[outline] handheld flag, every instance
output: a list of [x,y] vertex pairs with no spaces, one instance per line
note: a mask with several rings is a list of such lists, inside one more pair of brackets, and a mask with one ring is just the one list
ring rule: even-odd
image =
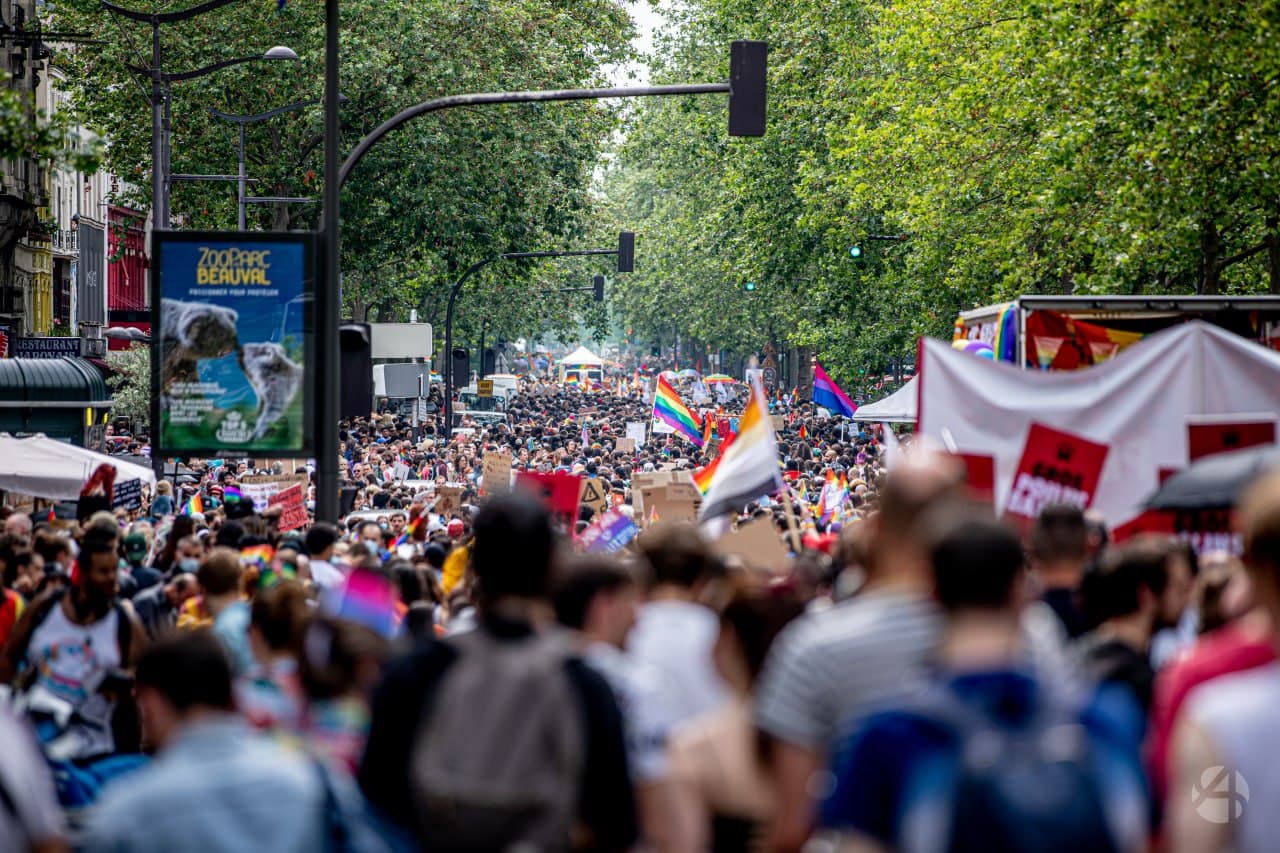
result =
[[819,364],[815,364],[812,397],[812,402],[827,409],[834,415],[841,415],[845,417],[852,417],[857,407],[853,402],[835,383]]
[[196,492],[183,507],[181,514],[189,516],[196,514],[202,514],[204,509],[200,494]]
[[754,382],[751,398],[740,420],[736,437],[720,456],[711,477],[699,515],[703,521],[715,520],[757,498],[776,492],[782,488],[775,435],[768,414],[768,408],[763,389]]
[[659,375],[653,403],[652,415],[654,419],[666,424],[699,447],[703,447],[703,440],[694,415],[681,400],[678,394],[665,377]]

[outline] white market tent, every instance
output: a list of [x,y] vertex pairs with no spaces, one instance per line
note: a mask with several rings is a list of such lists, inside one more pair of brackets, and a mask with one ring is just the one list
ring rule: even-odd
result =
[[914,423],[917,419],[918,393],[918,377],[913,377],[899,389],[890,395],[876,402],[859,407],[854,414],[852,419],[858,421],[897,423]]
[[603,361],[597,356],[589,350],[580,345],[577,349],[560,360],[558,364],[579,367],[584,366],[597,367],[603,367]]
[[145,467],[40,435],[26,438],[16,438],[6,433],[0,433],[0,459],[6,460],[0,466],[0,489],[52,500],[76,500],[85,482],[100,464],[109,464],[116,469],[115,485],[136,479],[154,487],[156,479],[152,470]]

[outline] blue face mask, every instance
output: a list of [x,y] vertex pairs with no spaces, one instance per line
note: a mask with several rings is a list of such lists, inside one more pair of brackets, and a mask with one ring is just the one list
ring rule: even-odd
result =
[[180,570],[186,572],[194,573],[198,571],[201,563],[199,559],[187,557],[180,560],[178,565]]

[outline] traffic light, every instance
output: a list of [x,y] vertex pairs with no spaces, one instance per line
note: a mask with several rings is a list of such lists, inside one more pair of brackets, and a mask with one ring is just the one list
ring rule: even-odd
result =
[[494,348],[486,347],[482,353],[482,357],[481,376],[487,376],[496,372],[496,352]]
[[729,135],[741,137],[759,137],[764,135],[766,129],[767,43],[758,41],[734,41],[731,46],[729,110]]
[[857,259],[862,256],[862,247],[859,245],[855,245],[850,247],[849,252],[850,257]]
[[634,247],[635,233],[627,231],[619,232],[617,263],[617,273],[632,273],[634,269]]
[[605,277],[602,275],[597,275],[593,277],[593,297],[596,302],[603,302],[604,296]]
[[468,350],[463,347],[456,347],[452,349],[450,366],[452,378],[452,387],[456,390],[467,385],[469,380],[470,367]]
[[746,292],[754,292],[757,286],[755,282],[751,281],[746,281],[743,286]]
[[339,418],[344,419],[359,417],[368,417],[373,407],[373,390],[371,344],[371,329],[368,323],[343,323],[339,328],[340,362],[340,389]]

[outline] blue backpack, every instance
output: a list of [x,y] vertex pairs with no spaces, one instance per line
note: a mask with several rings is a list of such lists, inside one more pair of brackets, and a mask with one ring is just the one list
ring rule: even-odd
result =
[[[1080,709],[1042,697],[1027,723],[1017,729],[993,718],[943,685],[915,700],[907,710],[939,726],[955,740],[956,754],[948,801],[951,808],[949,823],[925,820],[915,822],[916,827],[932,824],[922,837],[901,838],[903,849],[993,853],[1104,853],[1121,850],[1117,830],[1109,819],[1103,773],[1113,748],[1083,723]],[[904,817],[903,827],[912,826],[909,812]]]

